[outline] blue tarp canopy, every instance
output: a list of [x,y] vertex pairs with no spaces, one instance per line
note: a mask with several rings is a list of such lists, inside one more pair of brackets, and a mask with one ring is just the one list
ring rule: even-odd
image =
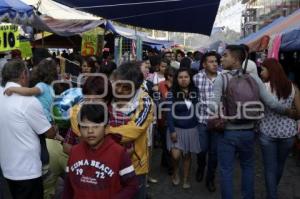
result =
[[30,6],[18,0],[0,0],[0,19],[7,18],[8,18],[10,22],[14,22],[19,23],[27,22],[33,15],[33,8]]
[[300,28],[293,30],[289,32],[283,34],[282,36],[280,50],[283,51],[296,51],[300,50]]
[[109,20],[118,21],[125,24],[129,24],[134,26],[166,31],[200,33],[201,34],[210,35],[219,6],[220,0],[84,0],[54,0],[68,6],[100,16]]
[[161,40],[153,39],[148,37],[147,33],[146,33],[123,27],[113,24],[109,21],[106,24],[106,30],[111,32],[114,34],[119,35],[132,40],[136,40],[138,36],[139,37],[140,37],[145,45],[153,46],[159,48],[164,46],[165,47],[170,47],[174,43],[173,41]]

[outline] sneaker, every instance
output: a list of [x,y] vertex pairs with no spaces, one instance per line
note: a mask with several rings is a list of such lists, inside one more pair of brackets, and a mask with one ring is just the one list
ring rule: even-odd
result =
[[183,184],[182,188],[185,189],[190,189],[191,187],[190,183],[187,181],[186,180]]
[[178,186],[180,183],[180,179],[178,175],[173,175],[172,178],[172,183],[174,186]]
[[158,183],[158,180],[154,178],[150,177],[148,178],[148,182],[155,184]]

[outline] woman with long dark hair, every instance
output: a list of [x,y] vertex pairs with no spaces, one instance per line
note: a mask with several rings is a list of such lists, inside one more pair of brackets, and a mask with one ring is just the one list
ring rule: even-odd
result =
[[173,86],[170,93],[168,97],[168,105],[167,120],[168,126],[167,143],[167,147],[171,152],[173,160],[173,172],[172,181],[173,185],[179,185],[180,181],[179,172],[179,161],[181,156],[183,156],[183,188],[186,189],[190,188],[189,177],[191,162],[191,153],[199,153],[200,149],[199,136],[197,128],[196,105],[198,101],[197,94],[197,90],[193,83],[191,74],[189,69],[185,68],[182,68],[177,71],[173,82]]
[[94,73],[96,72],[96,68],[95,61],[94,62],[93,58],[89,57],[87,58],[85,58],[82,63],[81,67],[82,73]]
[[[278,198],[277,194],[277,190],[283,171],[285,162],[294,142],[294,137],[297,133],[297,124],[295,120],[278,114],[266,107],[265,112],[265,117],[260,122],[259,126],[261,134],[260,135],[260,142],[262,151],[264,167],[265,180],[267,192],[267,198],[269,199]],[[295,107],[298,113],[300,113],[300,97],[298,88],[287,78],[281,65],[277,60],[271,58],[265,60],[262,64],[261,76],[270,92],[284,105],[289,108]]]

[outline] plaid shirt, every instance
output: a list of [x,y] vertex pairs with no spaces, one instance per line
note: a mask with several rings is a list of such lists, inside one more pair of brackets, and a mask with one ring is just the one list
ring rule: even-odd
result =
[[195,85],[198,89],[199,93],[199,100],[200,104],[199,109],[198,122],[203,124],[207,124],[207,120],[209,117],[209,111],[208,104],[213,95],[213,85],[216,78],[212,79],[210,79],[208,78],[204,69],[202,69],[198,74],[194,75],[193,80]]
[[130,121],[131,117],[120,111],[114,110],[114,109],[111,104],[108,108],[109,114],[109,125],[113,127],[117,127],[120,126],[125,125]]

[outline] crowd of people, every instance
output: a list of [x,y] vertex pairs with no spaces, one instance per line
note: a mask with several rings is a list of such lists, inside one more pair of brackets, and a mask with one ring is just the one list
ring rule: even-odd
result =
[[[255,141],[258,137],[263,159],[265,182],[268,199],[278,198],[277,193],[286,160],[293,146],[295,137],[299,132],[297,120],[300,119],[300,94],[296,85],[287,78],[282,66],[276,59],[266,58],[262,63],[258,74],[256,63],[248,59],[247,47],[243,45],[228,45],[222,56],[213,51],[204,53],[198,51],[186,54],[182,51],[173,52],[169,51],[143,56],[143,61],[127,62],[117,66],[109,54],[105,54],[101,60],[96,57],[82,57],[76,54],[51,55],[45,50],[39,51],[31,64],[26,63],[19,57],[9,60],[2,66],[0,94],[0,164],[1,168],[0,187],[0,198],[4,198],[3,187],[7,184],[13,199],[52,199],[55,195],[65,199],[73,198],[136,199],[145,199],[150,197],[148,189],[151,183],[159,183],[152,171],[152,153],[156,153],[160,150],[153,150],[153,146],[160,146],[161,165],[170,176],[170,182],[176,188],[190,189],[192,176],[199,182],[203,181],[209,192],[220,191],[223,199],[234,199],[233,184],[233,174],[236,159],[240,161],[242,198],[249,199],[255,198]],[[81,99],[70,107],[65,125],[58,125],[58,120],[53,111],[54,98],[69,90],[71,86],[79,88],[82,95]],[[197,155],[197,171],[191,171],[192,153]],[[64,179],[63,191],[59,192],[57,184],[59,178]],[[220,190],[216,190],[216,183],[220,183]]]

